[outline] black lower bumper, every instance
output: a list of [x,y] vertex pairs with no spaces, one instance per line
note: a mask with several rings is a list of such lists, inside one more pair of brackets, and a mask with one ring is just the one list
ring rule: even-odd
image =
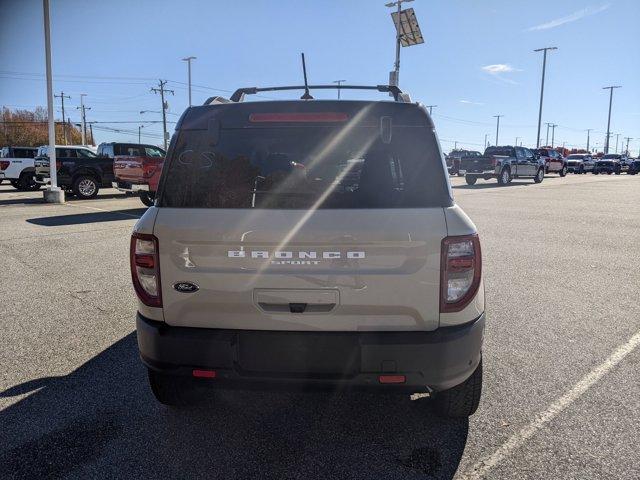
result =
[[[469,377],[480,361],[485,321],[484,314],[473,321],[460,326],[441,328],[431,332],[307,332],[230,330],[175,327],[145,318],[137,314],[137,337],[142,362],[153,370],[176,375],[192,375],[193,369],[208,369],[216,371],[215,383],[228,386],[253,384],[278,385],[285,387],[310,386],[370,387],[377,386],[414,391],[445,390],[461,383]],[[403,375],[406,380],[401,384],[380,384],[379,375]]]

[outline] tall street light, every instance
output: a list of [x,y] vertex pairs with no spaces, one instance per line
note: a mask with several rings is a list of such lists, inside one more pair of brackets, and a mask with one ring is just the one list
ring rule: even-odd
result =
[[338,85],[337,92],[337,98],[340,99],[341,97],[341,84],[347,80],[342,79],[340,80],[336,80],[332,82]]
[[609,150],[610,136],[611,135],[610,130],[610,122],[611,118],[612,102],[613,90],[622,87],[620,86],[609,86],[607,87],[603,87],[603,89],[610,89],[610,96],[608,116],[607,130],[604,151],[604,153],[607,154]]
[[51,51],[50,28],[50,15],[49,0],[43,0],[44,23],[45,45],[46,75],[48,121],[48,126],[49,146],[48,151],[50,170],[50,180],[51,184],[44,194],[44,200],[49,203],[64,203],[64,194],[57,184],[57,167],[55,145],[55,127],[53,98],[52,71]]
[[547,47],[543,48],[534,50],[534,52],[538,52],[543,51],[543,66],[542,73],[541,90],[540,97],[539,114],[537,132],[537,141],[536,148],[539,148],[540,144],[540,139],[541,123],[543,100],[545,79],[546,65],[547,51],[552,50],[557,50],[557,47]]
[[397,11],[391,14],[396,28],[396,57],[394,65],[394,71],[391,71],[389,85],[399,86],[400,54],[400,46],[407,47],[419,44],[424,43],[424,40],[415,16],[413,9],[402,11],[402,3],[411,2],[414,0],[398,0],[384,5],[390,8],[397,7]]
[[505,115],[494,115],[494,119],[495,117],[497,119],[496,134],[496,138],[495,145],[498,146],[499,144],[499,134],[500,118],[504,116]]
[[138,128],[138,138],[139,142],[137,143],[141,144],[141,129],[144,128],[144,125],[139,125]]
[[590,152],[589,148],[590,144],[590,131],[594,130],[592,129],[587,129],[587,146],[586,148],[587,152]]
[[197,58],[198,57],[193,56],[189,56],[182,59],[182,61],[186,61],[188,65],[188,94],[189,106],[190,108],[192,104],[191,85],[191,61]]

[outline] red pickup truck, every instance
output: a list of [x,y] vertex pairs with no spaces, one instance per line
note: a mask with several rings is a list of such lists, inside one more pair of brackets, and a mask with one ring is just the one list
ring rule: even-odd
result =
[[154,201],[166,152],[160,148],[152,145],[120,143],[103,143],[98,148],[98,155],[113,158],[113,166],[115,178],[112,186],[121,191],[138,195],[143,203],[147,206],[151,206]]

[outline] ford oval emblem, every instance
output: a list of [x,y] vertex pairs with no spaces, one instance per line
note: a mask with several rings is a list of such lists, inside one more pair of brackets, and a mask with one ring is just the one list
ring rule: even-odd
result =
[[176,291],[183,293],[191,293],[195,292],[199,290],[199,286],[191,282],[178,282],[173,285],[173,286]]

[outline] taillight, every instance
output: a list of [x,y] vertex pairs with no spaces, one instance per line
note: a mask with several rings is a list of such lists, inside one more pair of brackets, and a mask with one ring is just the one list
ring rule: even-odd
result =
[[155,236],[147,234],[133,233],[131,238],[130,249],[130,258],[132,278],[134,288],[139,299],[146,305],[154,307],[162,307],[158,245],[158,241]]
[[474,235],[446,237],[442,242],[441,251],[441,277],[440,312],[443,313],[460,311],[466,307],[474,297],[477,292],[480,282],[482,265],[480,243],[478,235]]
[[9,166],[11,162],[9,161],[0,161],[0,170],[6,170]]

